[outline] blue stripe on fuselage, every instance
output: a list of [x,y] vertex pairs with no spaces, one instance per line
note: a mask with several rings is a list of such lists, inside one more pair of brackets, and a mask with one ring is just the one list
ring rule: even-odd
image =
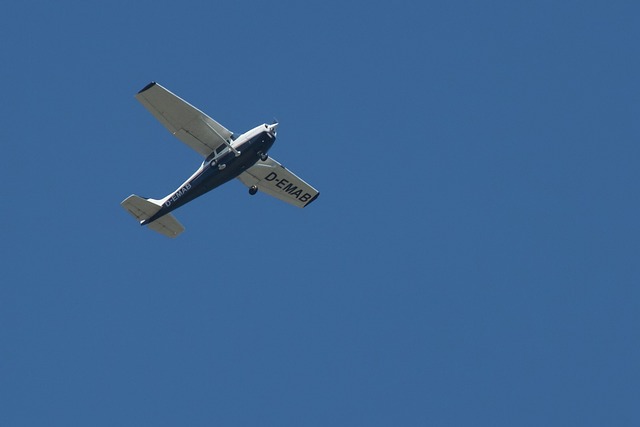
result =
[[[157,213],[143,223],[148,224],[185,204],[227,182],[235,178],[258,161],[260,157],[258,152],[267,153],[275,141],[275,137],[266,132],[262,132],[236,148],[242,153],[237,158],[231,150],[216,160],[216,164],[212,167],[209,159],[205,160],[201,171],[168,198]],[[221,171],[218,167],[224,163],[225,167]]]

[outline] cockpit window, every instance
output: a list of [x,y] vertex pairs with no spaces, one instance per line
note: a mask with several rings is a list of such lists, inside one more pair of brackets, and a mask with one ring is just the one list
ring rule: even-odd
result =
[[225,144],[223,144],[219,146],[215,149],[215,154],[218,155],[227,148]]

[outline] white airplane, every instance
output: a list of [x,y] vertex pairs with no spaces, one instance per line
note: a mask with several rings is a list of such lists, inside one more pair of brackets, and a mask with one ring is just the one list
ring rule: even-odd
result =
[[278,123],[260,125],[241,135],[237,136],[204,113],[153,81],[141,90],[136,97],[173,135],[203,156],[204,160],[196,172],[173,192],[160,200],[140,197],[134,194],[122,201],[121,205],[143,225],[147,225],[153,230],[172,238],[183,232],[184,228],[170,212],[198,197],[231,180],[237,178],[249,188],[249,194],[254,195],[258,190],[301,208],[307,206],[319,196],[319,192],[268,155],[268,151],[275,141]]

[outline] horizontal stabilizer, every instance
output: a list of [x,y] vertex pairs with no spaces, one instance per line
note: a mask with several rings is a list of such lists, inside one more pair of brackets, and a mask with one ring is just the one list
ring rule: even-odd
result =
[[161,206],[162,205],[154,203],[148,199],[143,198],[136,195],[131,195],[120,204],[133,216],[140,222],[148,219],[160,210]]
[[171,238],[175,238],[185,230],[184,226],[182,226],[172,214],[167,214],[148,224],[148,228],[149,228],[166,236]]
[[[141,223],[156,214],[161,209],[161,204],[157,201],[140,197],[136,195],[131,195],[120,204]],[[149,228],[162,234],[169,237],[174,238],[181,234],[185,229],[172,214],[168,214],[159,218],[148,224]]]

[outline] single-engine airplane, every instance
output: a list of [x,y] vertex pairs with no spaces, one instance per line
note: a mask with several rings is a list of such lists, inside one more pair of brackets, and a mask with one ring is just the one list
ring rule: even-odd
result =
[[185,229],[170,212],[198,197],[231,180],[237,178],[249,188],[249,194],[255,195],[258,190],[301,208],[313,202],[318,196],[319,192],[268,155],[269,150],[275,141],[278,123],[260,125],[241,135],[237,136],[204,113],[153,81],[137,93],[136,98],[176,137],[203,156],[204,160],[196,172],[173,192],[160,200],[140,197],[134,194],[122,201],[121,205],[143,225],[147,225],[151,229],[172,238],[177,237]]

